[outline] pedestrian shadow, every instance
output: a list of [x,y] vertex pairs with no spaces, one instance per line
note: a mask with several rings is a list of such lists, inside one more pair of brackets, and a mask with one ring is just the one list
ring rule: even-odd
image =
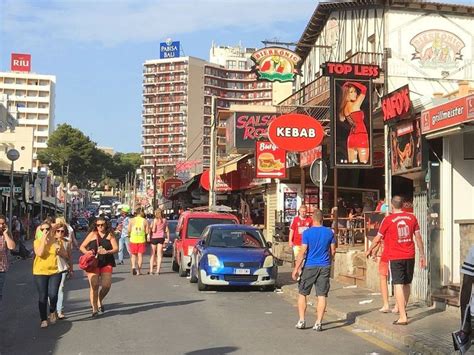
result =
[[[439,313],[444,312],[443,310],[439,309],[433,308],[417,314],[413,317],[409,317],[409,322],[410,324],[425,318],[425,317]],[[410,307],[408,307],[407,311],[411,310],[410,309]]]
[[[205,300],[201,299],[199,300],[176,301],[172,302],[158,301],[154,302],[134,303],[121,303],[123,302],[116,303],[104,304],[104,308],[106,308],[106,312],[99,316],[100,319],[112,317],[116,316],[131,315],[135,314],[165,307],[170,307],[183,306],[199,302],[203,302]],[[90,306],[85,309],[83,308],[79,309],[75,312],[70,312],[71,317],[76,316],[87,313],[88,317],[86,318],[74,320],[74,322],[79,321],[88,321],[93,319],[90,316]]]
[[238,350],[239,350],[239,348],[234,346],[226,346],[224,347],[219,347],[209,348],[191,351],[190,352],[186,352],[185,355],[223,355],[232,353]]

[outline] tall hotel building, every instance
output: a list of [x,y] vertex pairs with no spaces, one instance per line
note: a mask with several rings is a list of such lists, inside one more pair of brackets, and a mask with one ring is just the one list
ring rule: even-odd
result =
[[[145,62],[143,70],[142,153],[145,171],[151,172],[156,157],[157,171],[161,176],[167,169],[173,172],[186,162],[193,166],[192,173],[198,173],[209,166],[210,150],[211,97],[215,95],[218,109],[228,109],[231,104],[264,105],[272,105],[272,84],[267,82],[257,82],[254,74],[250,72],[251,64],[249,57],[257,49],[237,47],[217,47],[213,45],[210,51],[211,62],[192,57],[183,57],[167,59],[149,60]],[[218,154],[223,152],[223,142],[219,142]]]
[[31,135],[26,141],[24,138],[21,147],[15,147],[19,150],[21,155],[30,154],[29,160],[30,164],[25,164],[25,169],[31,169],[35,170],[38,166],[37,153],[42,149],[47,148],[47,141],[54,127],[55,99],[55,89],[56,77],[51,75],[44,75],[26,72],[13,72],[0,72],[0,97],[6,97],[7,112],[15,113],[18,125],[13,133],[5,132],[1,134],[1,145],[7,149],[11,146],[15,146],[20,136],[24,137]]

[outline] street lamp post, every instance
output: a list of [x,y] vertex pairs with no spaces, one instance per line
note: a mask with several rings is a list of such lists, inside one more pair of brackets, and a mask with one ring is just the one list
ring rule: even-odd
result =
[[14,161],[15,161],[20,157],[20,153],[15,149],[11,149],[7,151],[7,158],[11,161],[10,178],[10,189],[9,210],[9,229],[11,232],[12,228],[13,205],[14,191],[14,182],[13,177],[14,165]]
[[41,195],[40,193],[41,198],[40,205],[40,220],[42,223],[43,219],[43,182],[44,180],[47,176],[47,172],[42,170],[41,169],[38,173],[38,177],[40,178],[40,187]]

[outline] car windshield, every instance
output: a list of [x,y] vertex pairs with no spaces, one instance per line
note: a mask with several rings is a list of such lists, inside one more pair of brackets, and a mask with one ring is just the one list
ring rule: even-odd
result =
[[190,238],[199,238],[204,229],[209,225],[216,224],[235,224],[235,221],[231,219],[208,218],[191,218],[188,220],[187,237]]
[[228,230],[216,228],[217,229],[213,229],[209,238],[208,246],[213,247],[238,248],[264,248],[265,244],[264,240],[260,232],[256,230]]

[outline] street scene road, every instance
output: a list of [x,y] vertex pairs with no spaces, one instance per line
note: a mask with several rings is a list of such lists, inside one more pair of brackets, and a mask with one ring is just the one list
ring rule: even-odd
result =
[[[40,329],[37,313],[37,300],[31,274],[31,261],[18,261],[13,265],[7,282],[8,286],[0,316],[0,354],[7,354],[178,354],[293,354],[297,353],[386,354],[393,352],[395,348],[381,342],[374,343],[359,337],[356,329],[330,316],[325,320],[325,331],[318,333],[311,330],[312,323],[304,331],[293,328],[297,318],[296,308],[278,293],[234,289],[200,292],[195,285],[171,271],[170,260],[166,258],[162,275],[131,276],[128,264],[117,267],[114,273],[112,288],[104,304],[107,312],[92,320],[88,295],[88,285],[80,270],[76,271],[73,279],[66,283],[65,319],[46,329]],[[312,321],[314,315],[307,317]]]

